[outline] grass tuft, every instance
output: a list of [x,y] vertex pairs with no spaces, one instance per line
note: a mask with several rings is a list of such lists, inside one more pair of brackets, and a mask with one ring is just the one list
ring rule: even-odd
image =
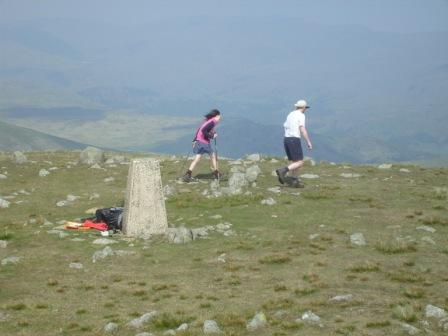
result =
[[417,250],[416,245],[415,243],[402,240],[391,240],[389,241],[379,241],[375,246],[376,249],[381,252],[385,254],[395,254],[412,252],[416,252]]
[[415,322],[417,319],[417,317],[413,307],[410,305],[398,305],[393,308],[393,316],[398,319],[407,322]]

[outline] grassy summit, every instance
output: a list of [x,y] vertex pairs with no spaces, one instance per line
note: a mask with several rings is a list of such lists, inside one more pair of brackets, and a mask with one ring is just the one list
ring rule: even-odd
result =
[[[402,323],[430,330],[436,335],[443,333],[437,319],[425,317],[425,307],[429,304],[448,310],[448,230],[447,195],[448,169],[407,166],[408,172],[400,171],[401,165],[384,170],[368,166],[346,166],[323,164],[305,167],[301,173],[317,174],[320,178],[305,180],[306,189],[281,189],[280,194],[267,190],[279,184],[271,172],[282,164],[265,160],[259,164],[262,171],[256,186],[248,188],[251,194],[230,197],[208,198],[201,193],[208,188],[207,182],[185,185],[173,183],[179,172],[181,162],[164,158],[162,163],[164,184],[170,184],[175,191],[166,202],[170,226],[200,227],[229,222],[237,235],[226,236],[214,231],[208,238],[181,245],[168,244],[160,237],[149,241],[129,239],[119,235],[108,237],[119,242],[109,246],[127,255],[115,255],[92,263],[92,255],[105,247],[91,243],[101,235],[94,231],[63,231],[66,235],[53,231],[60,221],[86,217],[86,209],[119,205],[123,202],[128,166],[119,164],[96,169],[70,163],[77,160],[78,153],[71,152],[29,153],[30,163],[15,165],[6,156],[0,157],[0,174],[7,172],[7,179],[0,179],[0,197],[10,202],[10,207],[0,209],[0,240],[6,241],[6,247],[0,249],[0,260],[11,257],[22,257],[17,264],[0,265],[0,335],[102,335],[104,326],[110,322],[117,322],[119,335],[133,335],[147,330],[157,336],[186,322],[190,328],[178,335],[202,335],[203,321],[214,319],[226,335],[248,335],[246,325],[257,312],[264,312],[268,321],[267,326],[252,333],[258,335],[391,335],[404,333]],[[139,330],[125,326],[130,320],[155,310],[159,314]],[[320,317],[320,324],[297,321],[308,310]],[[367,241],[365,246],[352,245],[350,235],[361,232]],[[57,201],[66,200],[68,194],[81,197],[63,207],[56,206]],[[46,177],[38,177],[39,169],[57,167]],[[270,197],[278,201],[274,206],[262,205],[260,201]],[[343,173],[361,174],[361,177],[341,177]],[[343,300],[331,300],[334,296],[350,295]],[[82,269],[70,268],[72,263],[84,265]],[[222,162],[223,170],[229,171],[229,162]],[[202,173],[209,168],[202,162]],[[108,177],[115,178],[110,182],[103,182]]]

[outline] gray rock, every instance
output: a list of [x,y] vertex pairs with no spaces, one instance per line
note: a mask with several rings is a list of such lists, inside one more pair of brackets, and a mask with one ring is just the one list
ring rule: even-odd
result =
[[94,193],[90,195],[89,200],[99,199],[100,198],[100,194],[96,193]]
[[421,238],[421,241],[425,242],[432,245],[436,245],[436,243],[432,238],[428,236],[425,236]]
[[252,331],[254,331],[262,328],[266,326],[267,322],[267,320],[265,314],[261,312],[260,312],[256,314],[252,319],[246,326],[247,330]]
[[8,241],[4,240],[0,240],[0,248],[6,248],[8,244]]
[[149,322],[157,315],[157,311],[154,311],[147,313],[127,323],[128,326],[136,328],[140,328],[145,324]]
[[69,268],[74,269],[83,269],[83,264],[81,263],[70,263],[69,266]]
[[148,332],[141,332],[143,333],[139,333],[134,336],[153,336],[153,334]]
[[56,204],[57,207],[63,207],[67,205],[68,205],[69,202],[66,200],[61,200],[63,201],[58,201]]
[[49,171],[45,169],[41,169],[38,174],[40,177],[45,177],[51,174],[50,173]]
[[176,190],[175,189],[175,188],[169,185],[165,185],[163,188],[163,193],[165,197],[168,197],[174,195]]
[[168,228],[166,234],[167,239],[170,243],[179,244],[185,243],[189,242],[193,240],[195,236],[191,230],[187,228],[183,227],[179,227],[177,228]]
[[261,170],[257,164],[246,169],[245,176],[245,177],[249,184],[250,183],[255,182],[261,172]]
[[234,173],[229,179],[229,188],[232,194],[238,194],[242,193],[242,188],[246,187],[248,184],[245,174],[241,173]]
[[273,188],[268,188],[267,190],[274,193],[281,193],[281,188],[279,187],[271,187]]
[[367,245],[363,234],[361,233],[355,233],[350,236],[350,241],[352,245],[361,246]]
[[19,151],[15,151],[12,155],[12,161],[17,164],[23,164],[27,162],[28,160],[26,156],[21,152]]
[[346,178],[357,178],[362,176],[361,174],[353,173],[341,173],[340,176]]
[[171,336],[176,335],[176,331],[172,329],[168,329],[170,330],[167,330],[162,334],[165,335]]
[[108,177],[103,180],[106,184],[107,183],[112,182],[116,179],[113,177]]
[[417,230],[426,231],[431,233],[435,233],[436,231],[436,229],[430,226],[424,225],[416,227]]
[[105,325],[104,330],[107,333],[113,333],[117,331],[118,329],[118,324],[111,322],[110,322]]
[[7,321],[9,317],[7,314],[1,311],[0,312],[0,323],[3,322]]
[[1,198],[0,199],[0,208],[8,208],[10,206],[10,202],[5,200]]
[[263,205],[267,205],[271,206],[277,204],[277,203],[273,198],[270,198],[266,199],[261,200],[260,204],[261,203]]
[[410,173],[410,170],[405,168],[401,168],[400,170],[399,168],[399,172],[406,173]]
[[251,154],[247,156],[246,155],[246,160],[254,162],[259,162],[261,159],[261,155],[257,153],[255,154]]
[[97,163],[93,165],[89,168],[92,169],[104,169]]
[[315,179],[319,178],[319,175],[315,174],[304,174],[300,175],[302,177],[300,178],[307,179]]
[[80,154],[79,161],[80,163],[90,165],[99,164],[103,162],[104,160],[104,152],[101,150],[97,148],[89,146],[90,147],[85,148]]
[[86,240],[82,238],[81,238],[72,238],[71,241],[76,242],[81,242]]
[[310,240],[313,240],[319,237],[321,235],[317,233],[315,234],[310,234],[309,237]]
[[440,328],[444,331],[447,332],[448,330],[448,317],[445,317],[440,320],[438,324],[439,328]]
[[208,229],[203,227],[201,228],[195,228],[191,230],[193,235],[193,240],[199,238],[203,237],[207,237],[208,235]]
[[434,318],[438,318],[440,319],[448,316],[445,310],[441,308],[428,304],[425,309],[425,316],[429,318],[434,317]]
[[321,320],[319,316],[315,314],[311,311],[307,311],[301,316],[302,321],[313,323],[319,323]]
[[329,299],[330,302],[345,302],[352,301],[354,297],[352,294],[348,294],[346,295],[341,295],[335,296]]
[[111,239],[105,238],[99,238],[95,240],[94,239],[93,244],[102,245],[106,245],[118,243],[117,241]]
[[177,331],[184,331],[188,330],[189,325],[186,323],[184,323],[180,325],[176,330]]
[[224,223],[220,223],[216,225],[216,230],[219,231],[225,231],[230,229],[232,225],[231,223],[225,222]]
[[409,335],[416,335],[420,333],[421,332],[420,329],[417,328],[409,324],[405,323],[401,323],[401,325],[404,331]]
[[379,164],[378,169],[382,169],[385,170],[390,169],[392,168],[392,164],[391,164],[384,163],[380,165]]
[[65,232],[61,231],[62,232],[59,232],[58,236],[60,236],[58,237],[62,239],[64,238],[68,236],[69,236],[69,234]]
[[206,334],[217,334],[222,333],[222,332],[218,325],[216,321],[212,320],[205,320],[203,326],[203,332]]
[[0,180],[8,179],[7,178],[7,176],[3,174],[0,174]]
[[76,195],[68,194],[66,200],[69,202],[73,202],[79,199],[81,197],[77,196],[74,196]]
[[59,169],[58,167],[51,167],[47,170],[51,171],[55,171]]
[[22,257],[11,256],[11,257],[4,258],[1,262],[2,267],[3,266],[9,264],[17,264],[24,258]]
[[103,259],[109,256],[113,256],[114,254],[114,252],[111,247],[107,246],[102,250],[101,250],[94,252],[93,256],[92,257],[92,262],[94,262],[94,263],[98,260]]

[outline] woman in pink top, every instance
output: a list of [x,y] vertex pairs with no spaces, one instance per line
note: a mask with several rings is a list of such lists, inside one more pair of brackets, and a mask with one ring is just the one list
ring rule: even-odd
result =
[[190,182],[193,180],[192,176],[192,172],[201,158],[203,154],[208,154],[210,157],[213,169],[214,178],[219,179],[219,173],[217,163],[216,155],[210,143],[211,139],[214,139],[218,136],[214,129],[218,122],[220,121],[221,115],[220,111],[216,109],[212,109],[206,116],[203,122],[197,131],[193,140],[193,153],[196,154],[194,159],[182,179],[185,182]]

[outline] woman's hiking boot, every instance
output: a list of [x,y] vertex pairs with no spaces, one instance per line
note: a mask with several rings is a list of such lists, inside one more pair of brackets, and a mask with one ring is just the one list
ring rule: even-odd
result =
[[292,178],[291,182],[287,185],[290,187],[295,188],[304,188],[305,186],[303,182],[302,182],[297,178]]
[[183,175],[182,180],[182,181],[187,183],[195,181],[194,180],[193,176],[192,178],[192,172],[190,170],[186,170],[188,171]]
[[286,167],[278,169],[275,171],[278,177],[279,182],[282,184],[286,183],[285,182],[285,178],[287,173],[288,173],[289,169]]
[[218,170],[214,170],[213,173],[214,179],[220,179],[221,175]]

